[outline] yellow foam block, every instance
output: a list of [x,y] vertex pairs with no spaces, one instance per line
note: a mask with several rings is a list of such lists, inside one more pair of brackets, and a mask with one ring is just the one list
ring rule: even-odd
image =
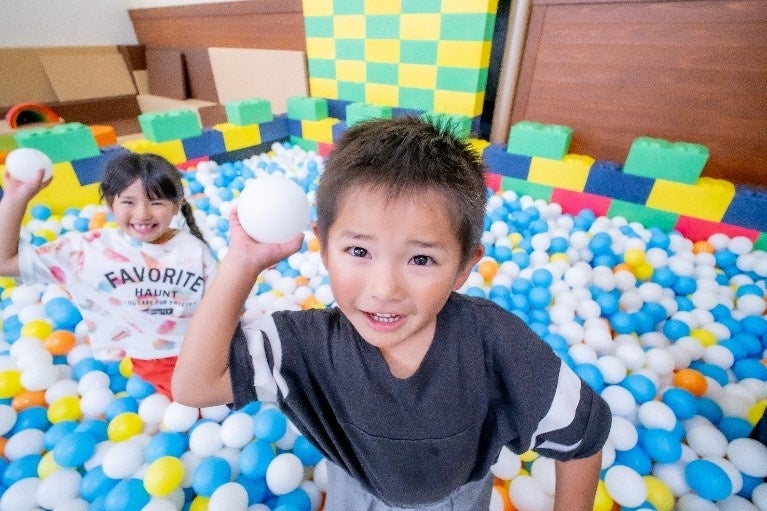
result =
[[659,179],[656,179],[646,202],[646,206],[687,216],[715,222],[720,222],[723,216],[735,195],[735,187],[733,183],[725,180],[703,177],[693,185]]
[[489,146],[490,142],[482,139],[470,138],[468,141],[469,145],[477,152],[477,154],[481,156],[485,148]]
[[401,0],[366,0],[364,6],[364,11],[366,15],[395,15],[400,14],[402,9]]
[[333,14],[333,0],[302,0],[302,7],[304,16],[328,16]]
[[443,41],[438,42],[437,59],[437,65],[444,67],[454,67],[474,69],[488,67],[490,59],[491,49],[491,41]]
[[392,63],[399,63],[400,59],[400,41],[392,39],[369,39],[364,42],[365,54],[365,59],[369,62]]
[[493,13],[497,12],[498,0],[442,0],[441,12],[446,13],[482,13],[484,12]]
[[366,102],[371,104],[383,106],[389,106],[394,107],[399,105],[399,89],[396,85],[376,84],[369,83],[365,85],[365,94]]
[[576,162],[586,166],[590,168],[596,160],[592,157],[587,155],[583,155],[570,153],[563,156],[563,161],[567,161]]
[[591,165],[577,159],[564,160],[556,160],[533,156],[531,162],[527,180],[534,183],[541,184],[562,189],[583,192]]
[[318,78],[309,77],[309,88],[311,97],[317,97],[331,99],[338,99],[338,83],[336,79]]
[[403,64],[399,64],[399,85],[403,87],[409,87],[431,89],[435,89],[437,81],[437,67],[434,65],[412,64]]
[[340,121],[338,119],[329,117],[319,120],[301,120],[302,138],[318,142],[332,144],[333,140],[332,126]]
[[441,90],[437,89],[434,93],[434,112],[463,115],[474,117],[481,114],[484,101],[484,93],[464,92]]
[[407,13],[400,16],[400,38],[404,40],[423,40],[436,41],[440,39],[441,18],[441,14],[437,13]]
[[366,81],[366,63],[363,61],[337,59],[335,63],[336,67],[336,78],[340,81],[363,83]]
[[174,164],[179,164],[187,160],[181,140],[173,140],[162,142],[153,142],[142,138],[138,139],[125,141],[122,146],[132,152],[141,154],[148,153],[160,155],[169,161]]
[[[33,197],[28,206],[23,222],[24,224],[31,219],[30,210],[37,205],[44,205],[50,208],[52,215],[62,215],[69,207],[81,208],[88,204],[100,204],[99,184],[95,183],[85,186],[81,186],[77,176],[70,162],[61,162],[53,165],[53,178],[50,184]],[[0,172],[0,177],[4,172],[4,167]]]
[[307,37],[306,40],[306,57],[312,59],[334,59],[336,55],[335,50],[335,39],[331,38]]
[[333,28],[335,37],[341,39],[365,39],[366,35],[366,17],[363,15],[335,15],[333,18]]
[[261,139],[259,126],[255,124],[239,126],[229,123],[221,123],[213,126],[213,128],[221,132],[224,140],[224,144],[227,151],[232,151],[261,144]]

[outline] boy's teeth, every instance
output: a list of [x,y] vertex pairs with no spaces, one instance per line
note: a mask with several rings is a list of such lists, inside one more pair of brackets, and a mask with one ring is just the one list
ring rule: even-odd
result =
[[395,320],[400,316],[393,314],[383,314],[376,313],[372,315],[375,317],[374,318],[378,321],[385,322],[390,322]]

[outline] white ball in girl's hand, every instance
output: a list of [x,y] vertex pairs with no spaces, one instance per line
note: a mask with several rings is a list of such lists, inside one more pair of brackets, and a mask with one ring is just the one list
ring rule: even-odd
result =
[[240,223],[245,231],[255,240],[264,243],[281,243],[289,241],[306,228],[309,222],[310,205],[304,191],[295,181],[281,174],[272,174],[259,177],[248,182],[239,197],[237,208]]
[[17,148],[8,153],[5,164],[8,172],[15,178],[19,180],[26,181],[33,179],[36,175],[38,170],[42,168],[44,171],[44,179],[47,180],[52,176],[53,168],[53,162],[45,153],[33,148],[21,147],[23,148]]

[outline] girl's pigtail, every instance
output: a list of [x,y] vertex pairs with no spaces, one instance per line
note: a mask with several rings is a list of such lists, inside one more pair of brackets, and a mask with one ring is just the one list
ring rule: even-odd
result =
[[191,206],[186,200],[182,200],[181,209],[181,213],[182,213],[191,233],[203,242],[207,244],[207,242],[196,221],[194,215],[194,213]]

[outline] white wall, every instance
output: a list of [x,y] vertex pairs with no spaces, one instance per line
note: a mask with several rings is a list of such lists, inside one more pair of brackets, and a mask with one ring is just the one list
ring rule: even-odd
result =
[[122,0],[128,9],[150,8],[159,7],[183,5],[187,5],[209,3],[217,3],[231,1],[233,0]]
[[25,47],[136,44],[137,40],[130,20],[125,0],[0,0],[0,47]]

